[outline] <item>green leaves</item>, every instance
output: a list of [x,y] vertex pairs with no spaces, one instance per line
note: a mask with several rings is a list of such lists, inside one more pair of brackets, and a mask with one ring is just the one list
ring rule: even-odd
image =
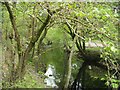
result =
[[[118,86],[120,82],[120,80],[118,80],[114,77],[116,77],[115,74],[116,73],[120,72],[119,71],[119,65],[117,61],[118,56],[119,54],[117,53],[119,53],[117,48],[116,48],[114,43],[110,42],[106,43],[108,44],[108,46],[104,48],[104,49],[101,56],[104,60],[102,61],[104,61],[106,65],[108,70],[107,71],[106,78],[101,78],[101,80],[105,80],[108,82],[104,83],[108,86],[110,86],[114,88],[118,88]],[[115,71],[113,75],[111,72],[112,69],[114,71],[115,69]]]
[[109,49],[115,53],[119,50],[117,49],[113,46]]
[[76,15],[79,16],[82,18],[86,16],[87,15],[83,12],[81,11]]
[[111,86],[114,88],[118,88],[119,86],[119,84],[114,83],[113,82]]
[[120,81],[120,80],[118,80],[114,77],[108,78],[110,77],[106,74],[105,76],[107,77],[101,78],[102,81],[106,81],[105,84],[107,86],[111,86],[113,88],[118,88]]

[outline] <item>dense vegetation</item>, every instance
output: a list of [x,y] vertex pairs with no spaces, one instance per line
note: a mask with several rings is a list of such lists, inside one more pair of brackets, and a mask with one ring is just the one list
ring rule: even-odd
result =
[[46,76],[44,75],[49,65],[54,65],[56,72],[56,82],[59,87],[64,90],[66,88],[71,88],[72,90],[76,90],[80,88],[84,89],[91,88],[118,88],[120,85],[120,70],[119,45],[119,34],[118,36],[120,23],[119,18],[119,8],[118,3],[107,3],[79,2],[65,3],[43,2],[36,2],[38,3],[32,2],[5,2],[1,3],[1,8],[2,12],[0,12],[1,16],[2,36],[2,52],[2,69],[3,73],[2,78],[2,87],[5,88],[46,88],[46,85],[44,84],[44,80]]

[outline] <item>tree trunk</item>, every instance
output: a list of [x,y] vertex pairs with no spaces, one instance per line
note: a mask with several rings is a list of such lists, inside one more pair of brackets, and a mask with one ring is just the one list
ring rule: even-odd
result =
[[[35,61],[35,71],[38,72],[39,63],[40,63],[40,67],[44,66],[43,65],[43,62],[41,60],[41,48],[42,42],[46,36],[47,34],[47,30],[46,27],[43,33],[38,42],[37,52],[38,60]],[[46,71],[42,69],[41,71],[45,72],[43,71]]]
[[70,52],[67,44],[68,44],[67,41],[66,33],[64,31],[63,35],[64,33],[64,62],[63,63],[64,67],[63,65],[64,69],[63,67],[64,71],[63,69],[62,79],[60,85],[60,86],[62,89],[63,90],[64,88],[66,78],[66,74],[67,68],[66,68],[68,65],[67,61],[68,62]]
[[[35,11],[36,7],[34,5],[33,11],[33,15],[35,16],[35,17],[34,18],[33,16],[32,19],[32,24],[31,22],[32,30],[32,37],[34,37],[35,33],[35,26],[36,22],[35,24],[35,19],[36,15],[35,15]],[[35,46],[35,44],[32,50],[31,58],[33,58],[34,54]]]
[[[26,48],[25,52],[21,58],[21,62],[18,64],[18,68],[17,72],[19,72],[20,77],[22,77],[25,73],[25,69],[27,62],[28,56],[30,52],[39,38],[41,35],[43,31],[49,22],[49,21],[51,17],[48,13],[48,15],[45,21],[41,27],[42,28],[38,29],[36,37],[35,35],[34,38],[32,38],[29,44],[27,50]],[[23,75],[21,76],[20,72],[21,73],[23,73]]]
[[68,64],[66,68],[67,68],[66,71],[67,69],[66,73],[66,76],[64,88],[65,89],[69,87],[69,83],[71,75],[71,68],[72,66],[71,65],[73,53],[75,46],[76,36],[73,41],[72,47],[70,53],[69,58],[67,62],[67,64]]
[[15,68],[15,54],[13,48],[14,48],[12,44],[13,44],[12,39],[11,39],[10,52],[10,77],[9,75],[10,79],[9,77],[10,85],[14,84],[14,76],[15,70],[14,72]]
[[21,54],[21,49],[20,36],[18,32],[15,19],[13,15],[13,13],[10,7],[8,2],[5,2],[5,6],[6,6],[9,13],[9,15],[13,29],[14,30],[15,40],[17,43],[17,49],[19,58],[20,60]]
[[19,60],[17,68],[15,71],[15,76],[14,76],[16,81],[17,78],[21,78],[20,79],[24,76],[25,72],[25,69],[29,55],[30,52],[35,45],[35,44],[41,35],[41,34],[46,27],[50,20],[52,15],[49,9],[47,9],[48,13],[49,13],[42,25],[37,31],[36,35],[32,35],[34,36],[32,37],[29,44],[28,45],[28,46],[24,52],[21,51],[21,49],[20,36],[17,29],[17,28],[15,19],[13,15],[13,13],[10,7],[8,2],[4,2],[5,5],[8,11],[11,22],[14,32],[15,38],[16,43],[17,41],[17,51],[18,55],[19,59],[18,57]]

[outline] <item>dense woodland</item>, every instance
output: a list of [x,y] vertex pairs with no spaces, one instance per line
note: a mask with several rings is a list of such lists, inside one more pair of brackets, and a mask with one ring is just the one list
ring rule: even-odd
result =
[[[58,2],[1,2],[0,22],[0,41],[0,50],[2,58],[1,57],[2,63],[1,62],[2,72],[2,88],[62,88],[59,90],[64,90],[67,88],[71,90],[90,90],[87,88],[98,88],[112,89],[120,87],[120,64],[119,51],[120,37],[118,33],[120,32],[120,24],[119,17],[120,7],[118,3],[102,2],[65,2],[67,3],[62,2],[56,3]],[[56,85],[47,85],[49,80],[52,80],[53,82]],[[54,74],[53,72],[48,76],[50,68],[54,69]],[[52,79],[49,78],[53,77]]]

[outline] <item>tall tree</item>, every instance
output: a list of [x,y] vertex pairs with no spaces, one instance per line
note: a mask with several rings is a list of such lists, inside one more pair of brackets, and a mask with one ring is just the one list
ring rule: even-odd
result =
[[36,35],[33,35],[31,39],[29,44],[28,45],[28,46],[25,51],[26,52],[23,52],[21,51],[22,47],[21,49],[20,37],[19,33],[17,29],[16,22],[14,17],[13,12],[8,2],[4,2],[5,5],[9,13],[9,15],[13,29],[14,30],[15,40],[17,43],[17,47],[19,59],[18,65],[16,69],[16,70],[13,71],[17,74],[13,77],[15,77],[15,79],[20,78],[22,78],[25,73],[25,68],[27,63],[28,57],[29,54],[32,49],[37,41],[41,35],[41,34],[49,22],[51,18],[52,15],[49,9],[47,9],[48,14],[45,20],[39,29],[37,30]]

